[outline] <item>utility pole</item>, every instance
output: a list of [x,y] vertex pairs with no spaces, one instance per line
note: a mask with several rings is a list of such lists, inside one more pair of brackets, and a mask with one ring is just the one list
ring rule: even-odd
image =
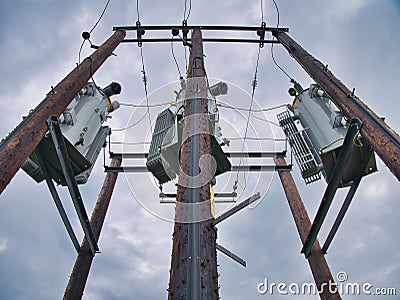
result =
[[278,40],[289,52],[302,67],[329,96],[333,101],[342,111],[347,118],[357,118],[361,120],[363,125],[360,131],[363,136],[395,176],[400,180],[400,137],[392,128],[379,117],[364,103],[351,91],[338,79],[319,61],[310,54],[285,33],[280,31],[273,31],[272,33]]
[[115,48],[119,45],[126,35],[125,31],[116,31],[112,36],[89,57],[85,59],[82,63],[70,72],[57,86],[53,87],[46,97],[0,144],[0,195],[4,189],[24,162],[35,149],[44,136],[48,129],[46,121],[52,116],[59,116],[66,108],[87,82],[111,54]]
[[[315,281],[317,287],[320,292],[321,290],[320,297],[323,300],[327,299],[332,300],[340,300],[341,296],[337,293],[331,293],[335,288],[334,284],[335,282],[325,258],[318,240],[316,240],[312,247],[310,254],[307,259]],[[304,244],[308,235],[308,233],[311,227],[311,222],[300,195],[290,172],[278,171],[279,176],[295,222],[297,228],[299,233],[302,244]],[[277,157],[274,159],[276,164],[282,165],[286,165],[285,157]]]
[[[175,218],[168,299],[212,300],[219,299],[216,245],[216,232],[212,226],[212,221],[210,197],[210,181],[213,175],[209,178],[211,170],[210,164],[199,162],[202,156],[211,155],[211,137],[209,133],[207,87],[205,76],[202,35],[200,29],[194,29],[192,33],[191,48],[187,78],[186,96],[184,108],[184,120],[180,162],[181,170],[179,176],[176,203]],[[189,176],[190,178],[199,177],[201,184],[195,184],[196,180],[184,180]]]
[[[87,280],[92,262],[94,257],[85,237],[82,243],[71,274],[63,299],[66,300],[81,299],[82,297]],[[107,174],[91,217],[90,224],[91,227],[96,240],[98,242],[107,211],[118,175],[118,173],[110,172]],[[113,158],[110,166],[117,167],[121,166],[122,158]]]

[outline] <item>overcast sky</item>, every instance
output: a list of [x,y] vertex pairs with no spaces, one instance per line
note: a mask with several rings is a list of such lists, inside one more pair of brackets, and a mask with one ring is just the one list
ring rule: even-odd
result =
[[[280,26],[289,27],[291,36],[326,65],[370,107],[396,130],[400,131],[399,105],[400,67],[399,50],[400,2],[396,0],[370,0],[302,1],[276,0],[280,10]],[[77,63],[82,31],[91,30],[107,1],[0,0],[0,57],[1,117],[0,136],[5,137],[20,121]],[[162,299],[167,297],[173,224],[148,211],[147,203],[158,203],[157,190],[150,174],[126,175],[120,174],[99,243],[101,254],[95,256],[83,299]],[[0,197],[0,299],[56,299],[62,297],[75,260],[76,254],[45,184],[38,184],[20,170]],[[267,278],[271,282],[297,283],[314,282],[307,262],[300,253],[301,243],[278,177],[264,174],[254,178],[238,200],[260,190],[264,199],[254,208],[242,211],[219,226],[218,242],[245,259],[249,265],[245,268],[218,253],[220,296],[224,299],[283,299],[288,296],[257,294],[257,284]],[[334,276],[341,271],[347,272],[349,282],[361,283],[370,282],[376,287],[395,287],[400,294],[399,183],[377,156],[378,172],[363,179],[351,206],[326,256]],[[245,44],[204,44],[208,77],[221,79],[231,83],[231,93],[220,99],[226,103],[247,108],[256,62],[258,46]],[[134,44],[122,44],[94,76],[97,85],[104,86],[115,80],[122,85],[122,94],[113,98],[125,103],[142,103],[144,96],[139,48]],[[261,20],[260,1],[193,1],[188,24],[260,25]],[[270,46],[266,45],[261,51],[255,99],[262,108],[292,102],[287,92],[290,80],[272,63]],[[144,44],[143,52],[150,93],[179,79],[169,44]],[[112,0],[103,18],[92,34],[91,41],[99,45],[110,36],[114,25],[133,25],[137,19],[135,1]],[[165,24],[180,24],[183,18],[184,1],[153,1],[140,1],[140,20],[144,25]],[[314,218],[326,185],[324,180],[306,186],[295,165],[293,174],[310,216]],[[100,158],[87,184],[81,188],[87,211],[91,213],[104,177]],[[305,87],[313,82],[280,45],[274,47],[275,58],[288,73]],[[149,123],[147,118],[131,131],[112,134],[113,141],[149,141]],[[112,128],[121,128],[134,121],[146,111],[122,106],[109,123]],[[323,243],[347,190],[339,190],[319,236]],[[221,118],[225,121],[222,130],[231,133],[230,122],[238,120],[234,127],[239,137],[245,125],[244,119],[227,109],[220,108]],[[78,238],[82,239],[82,231],[66,189],[60,187],[59,191]],[[277,15],[272,1],[264,0],[264,18],[268,25],[276,27]],[[149,97],[150,103],[172,102],[175,94],[161,92]],[[185,56],[181,43],[176,43],[174,49],[181,72],[185,70]],[[255,118],[250,123],[263,133],[270,133]],[[232,188],[228,183],[215,186],[217,191],[231,192]],[[85,43],[81,57],[87,57],[93,50]],[[151,109],[152,121],[164,107]],[[146,147],[129,147],[129,151],[146,151]],[[272,127],[276,137],[282,137],[281,129]],[[275,111],[266,117],[276,123]],[[293,296],[292,299],[313,299],[309,296]],[[218,33],[204,33],[203,36],[223,36]],[[237,142],[231,146],[240,149],[241,144]],[[178,89],[176,81],[168,86]],[[398,295],[387,299],[400,299]]]

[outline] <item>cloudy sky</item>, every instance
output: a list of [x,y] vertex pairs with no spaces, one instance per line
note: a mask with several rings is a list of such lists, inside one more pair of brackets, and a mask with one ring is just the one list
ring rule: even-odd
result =
[[[396,0],[370,0],[302,1],[276,0],[280,10],[280,26],[290,27],[290,35],[331,69],[350,89],[355,87],[357,95],[399,132],[400,128],[398,93],[400,82],[399,55],[400,2]],[[0,0],[0,58],[0,84],[2,93],[0,137],[6,136],[20,121],[77,63],[82,31],[91,30],[107,1]],[[164,299],[167,295],[173,224],[148,211],[146,202],[158,201],[156,188],[149,174],[127,175],[120,174],[99,244],[102,253],[95,257],[83,299]],[[63,295],[76,255],[45,184],[38,184],[20,170],[0,197],[0,299],[58,299]],[[239,200],[260,189],[264,199],[254,208],[243,211],[219,226],[218,242],[244,258],[248,265],[245,269],[223,255],[218,254],[220,294],[223,299],[283,299],[288,296],[257,294],[257,284],[267,278],[271,282],[297,283],[314,282],[307,262],[300,253],[301,243],[277,175],[262,175],[249,184]],[[400,294],[400,254],[398,208],[399,183],[377,156],[379,172],[364,178],[341,227],[326,257],[334,275],[341,271],[347,272],[349,282],[361,283],[370,282],[376,287],[395,287]],[[252,79],[254,75],[258,45],[205,44],[207,76],[222,79],[244,90],[222,98],[225,103],[243,107],[249,107]],[[115,80],[122,84],[122,94],[114,98],[125,103],[142,103],[144,96],[139,48],[134,44],[123,44],[115,51],[116,57],[111,57],[95,75],[96,83],[102,87]],[[260,25],[261,20],[260,1],[193,1],[188,24]],[[289,79],[273,65],[269,45],[261,49],[255,98],[261,107],[271,107],[292,101],[286,91],[290,86]],[[150,93],[166,85],[178,89],[178,75],[169,44],[144,44],[143,52]],[[133,25],[137,18],[135,1],[112,0],[102,20],[92,33],[91,42],[100,45],[111,33],[114,25]],[[140,1],[140,19],[143,24],[181,24],[184,12],[184,1],[152,1]],[[324,181],[305,186],[296,165],[293,174],[311,218],[315,215],[326,185]],[[104,177],[100,158],[87,184],[80,189],[89,215],[92,210]],[[288,73],[306,88],[312,81],[280,45],[274,47],[275,58]],[[123,131],[113,133],[113,141],[149,141],[149,124],[147,118],[125,136]],[[109,123],[112,128],[123,128],[147,111],[122,106]],[[319,236],[323,243],[347,191],[340,190]],[[59,191],[78,238],[82,239],[82,231],[66,189],[60,187]],[[277,14],[272,1],[264,0],[264,20],[271,26],[276,26]],[[172,101],[175,95],[163,92],[149,97],[150,104]],[[174,49],[182,73],[185,68],[185,55],[181,43],[176,43]],[[236,120],[233,111],[221,108],[221,118],[226,121],[225,130],[230,133],[229,121]],[[243,131],[244,119],[237,116],[237,136]],[[232,187],[228,183],[215,186],[220,191],[230,192]],[[81,57],[85,57],[93,51],[85,43]],[[150,110],[152,121],[163,107]],[[128,148],[131,151],[146,151],[146,146]],[[282,137],[282,133],[272,126],[275,137]],[[257,128],[261,127],[253,117],[250,123]],[[309,299],[309,296],[293,296],[292,299]],[[265,116],[275,122],[274,112]],[[400,296],[387,296],[389,300]]]

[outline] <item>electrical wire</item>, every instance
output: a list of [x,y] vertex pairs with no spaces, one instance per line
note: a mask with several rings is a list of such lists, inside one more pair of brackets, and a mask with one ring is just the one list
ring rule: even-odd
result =
[[259,120],[273,125],[278,127],[282,127],[279,124],[274,122],[267,119],[262,118],[255,115],[256,114],[251,114],[252,117]]
[[[259,47],[257,57],[255,71],[253,80],[252,85],[252,91],[250,104],[246,123],[245,133],[243,139],[242,147],[241,151],[243,154],[248,131],[248,130],[251,114],[252,106],[254,101],[254,97],[255,91],[257,84],[257,78],[259,62],[261,47]],[[239,184],[242,188],[242,186],[239,182],[239,171],[237,171],[236,176],[235,184]],[[241,189],[244,190],[247,184],[246,177],[245,178],[244,177],[245,181],[244,187]],[[243,159],[241,159],[239,163],[239,167],[243,162]]]
[[185,0],[184,5],[184,10],[183,19],[187,21],[189,18],[191,11],[192,6],[192,2],[193,1],[189,0],[189,6],[188,13],[186,16],[187,8],[187,0]]
[[357,132],[354,136],[353,139],[353,143],[356,147],[361,148],[363,147],[363,144],[359,138],[360,130],[359,128]]
[[159,107],[167,105],[171,105],[171,102],[164,102],[162,103],[152,104],[146,105],[148,104],[139,104],[123,103],[119,103],[121,107],[122,106],[138,108],[158,107]]
[[[147,111],[148,118],[151,132],[153,131],[152,129],[152,125],[150,111],[149,101],[148,96],[148,92],[147,88],[148,80],[146,73],[144,59],[143,52],[143,48],[144,47],[140,46],[140,53],[142,68],[141,73],[142,71],[142,80],[144,85],[145,99],[146,99]],[[137,18],[138,16],[137,22],[140,23],[140,15],[139,4],[139,0],[136,0],[136,4]]]
[[151,142],[150,141],[134,142],[125,142],[117,141],[114,141],[110,142],[110,144],[119,145],[130,145],[128,146],[135,145],[142,145],[151,144]]
[[143,78],[145,97],[146,98],[147,112],[148,118],[151,132],[153,132],[152,127],[152,126],[149,103],[147,85],[148,81],[145,69],[144,59],[143,52],[143,47],[140,47],[140,53],[142,65],[142,71],[141,71],[143,75],[142,80]]
[[139,0],[136,0],[136,5],[137,17],[137,21],[141,20],[140,19],[139,6]]
[[277,13],[277,26],[276,26],[278,29],[280,22],[280,14],[278,6],[275,0],[272,0],[275,6]]
[[[263,141],[286,141],[286,139],[282,138],[278,138],[260,137],[246,137],[246,140]],[[245,139],[243,138],[245,137],[227,137],[226,139],[230,141],[241,140]]]
[[[271,56],[274,63],[291,81],[293,77],[288,74],[277,62],[275,59],[274,54],[273,48],[274,44],[273,42],[271,45]],[[273,40],[275,40],[275,37],[273,37]]]
[[[288,74],[277,62],[274,56],[274,50],[273,52],[274,43],[271,43],[271,56],[274,63],[291,81],[294,78]],[[279,27],[280,19],[280,13],[279,8],[276,1],[274,0],[272,0],[275,6],[277,14],[277,28]],[[275,37],[273,37],[273,40],[275,40]]]
[[86,40],[84,39],[82,42],[82,43],[79,50],[78,57],[78,65],[80,65],[81,54],[83,47],[84,43],[85,45]]
[[97,90],[103,97],[107,97],[104,93],[95,82],[93,75],[92,69],[93,65],[93,59],[90,57],[85,58],[88,59],[89,59],[91,63],[90,66],[89,70],[90,76],[91,79],[94,85]]
[[261,22],[264,22],[264,11],[263,4],[263,0],[260,0],[260,4],[261,8],[260,6],[261,12]]
[[[108,0],[100,16],[97,21],[89,32],[90,33],[92,33],[99,23],[103,17],[106,11],[111,0]],[[86,39],[84,39],[80,47],[78,55],[78,66],[80,63],[80,58],[83,47],[86,41]]]
[[171,52],[177,68],[178,74],[179,72],[179,77],[180,79],[183,78],[181,73],[180,68],[175,55],[174,51],[174,47],[173,42],[174,36],[172,36],[171,45]]
[[[184,50],[185,54],[185,70],[187,73],[188,65],[187,50],[187,46],[186,48],[185,43],[183,43]],[[179,35],[177,36],[180,37],[183,42],[184,42],[183,38]]]
[[287,104],[283,104],[275,106],[268,108],[254,109],[244,108],[228,105],[224,104],[220,104],[220,107],[230,109],[242,111],[259,112],[264,112],[273,110],[278,109],[283,107],[287,107]]
[[146,117],[147,113],[148,112],[144,113],[140,119],[134,123],[126,127],[122,128],[120,128],[112,129],[113,132],[124,131],[132,128],[136,126]]
[[97,26],[103,17],[111,0],[108,0],[99,18],[95,24],[92,28],[89,33],[92,33],[93,31]]
[[341,137],[342,138],[338,138],[334,140],[327,145],[321,148],[320,151],[321,152],[326,149],[330,147],[336,143],[345,139]]
[[248,112],[249,112],[246,123],[246,125],[244,137],[244,141],[242,147],[242,152],[244,149],[244,145],[248,130],[250,119],[252,108],[254,100],[255,89],[257,85],[257,76],[259,63],[260,53],[261,48],[259,46],[258,51],[256,65],[254,77],[252,84],[252,91],[250,105]]

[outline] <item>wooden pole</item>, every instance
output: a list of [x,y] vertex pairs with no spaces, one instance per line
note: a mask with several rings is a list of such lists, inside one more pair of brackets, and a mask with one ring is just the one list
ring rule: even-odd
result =
[[363,126],[360,131],[363,136],[395,176],[400,180],[400,137],[391,127],[380,118],[364,103],[358,97],[354,95],[354,90],[350,91],[340,80],[336,78],[328,68],[310,54],[285,33],[280,31],[273,31],[273,34],[289,52],[302,67],[329,96],[348,118],[358,118],[363,122]]
[[[77,257],[63,298],[65,300],[72,300],[81,299],[82,297],[87,280],[92,262],[94,257],[87,242],[85,237],[82,243]],[[96,240],[98,242],[100,234],[106,215],[117,178],[119,173],[115,172],[109,172],[106,176],[101,190],[90,220],[90,225]],[[122,159],[120,158],[113,158],[111,162],[111,166],[118,167],[121,165]]]
[[210,166],[202,166],[200,171],[200,158],[204,155],[211,155],[211,138],[208,126],[208,110],[207,87],[205,75],[202,36],[199,28],[192,31],[192,43],[189,64],[184,113],[183,141],[181,147],[181,153],[180,164],[184,174],[179,173],[175,218],[168,299],[185,299],[195,300],[206,299],[213,300],[219,299],[216,245],[216,233],[212,227],[212,221],[210,197],[210,178],[199,185],[195,186],[185,183],[184,176],[194,177],[198,175],[206,177]]
[[35,149],[44,136],[48,129],[46,122],[50,116],[59,116],[66,108],[87,82],[98,69],[112,53],[115,48],[119,45],[126,35],[125,31],[116,31],[112,36],[89,57],[84,60],[79,66],[71,71],[58,85],[53,88],[42,102],[0,143],[0,195],[24,162]]
[[[278,173],[296,225],[302,244],[304,244],[311,226],[311,222],[293,178],[290,172],[280,171]],[[315,281],[318,290],[321,291],[320,296],[321,299],[339,300],[342,297],[337,293],[332,293],[329,291],[335,291],[334,286],[335,282],[325,258],[318,240],[316,240],[312,247],[310,254],[307,259]],[[274,160],[277,165],[286,165],[286,160],[282,157],[276,157]]]

